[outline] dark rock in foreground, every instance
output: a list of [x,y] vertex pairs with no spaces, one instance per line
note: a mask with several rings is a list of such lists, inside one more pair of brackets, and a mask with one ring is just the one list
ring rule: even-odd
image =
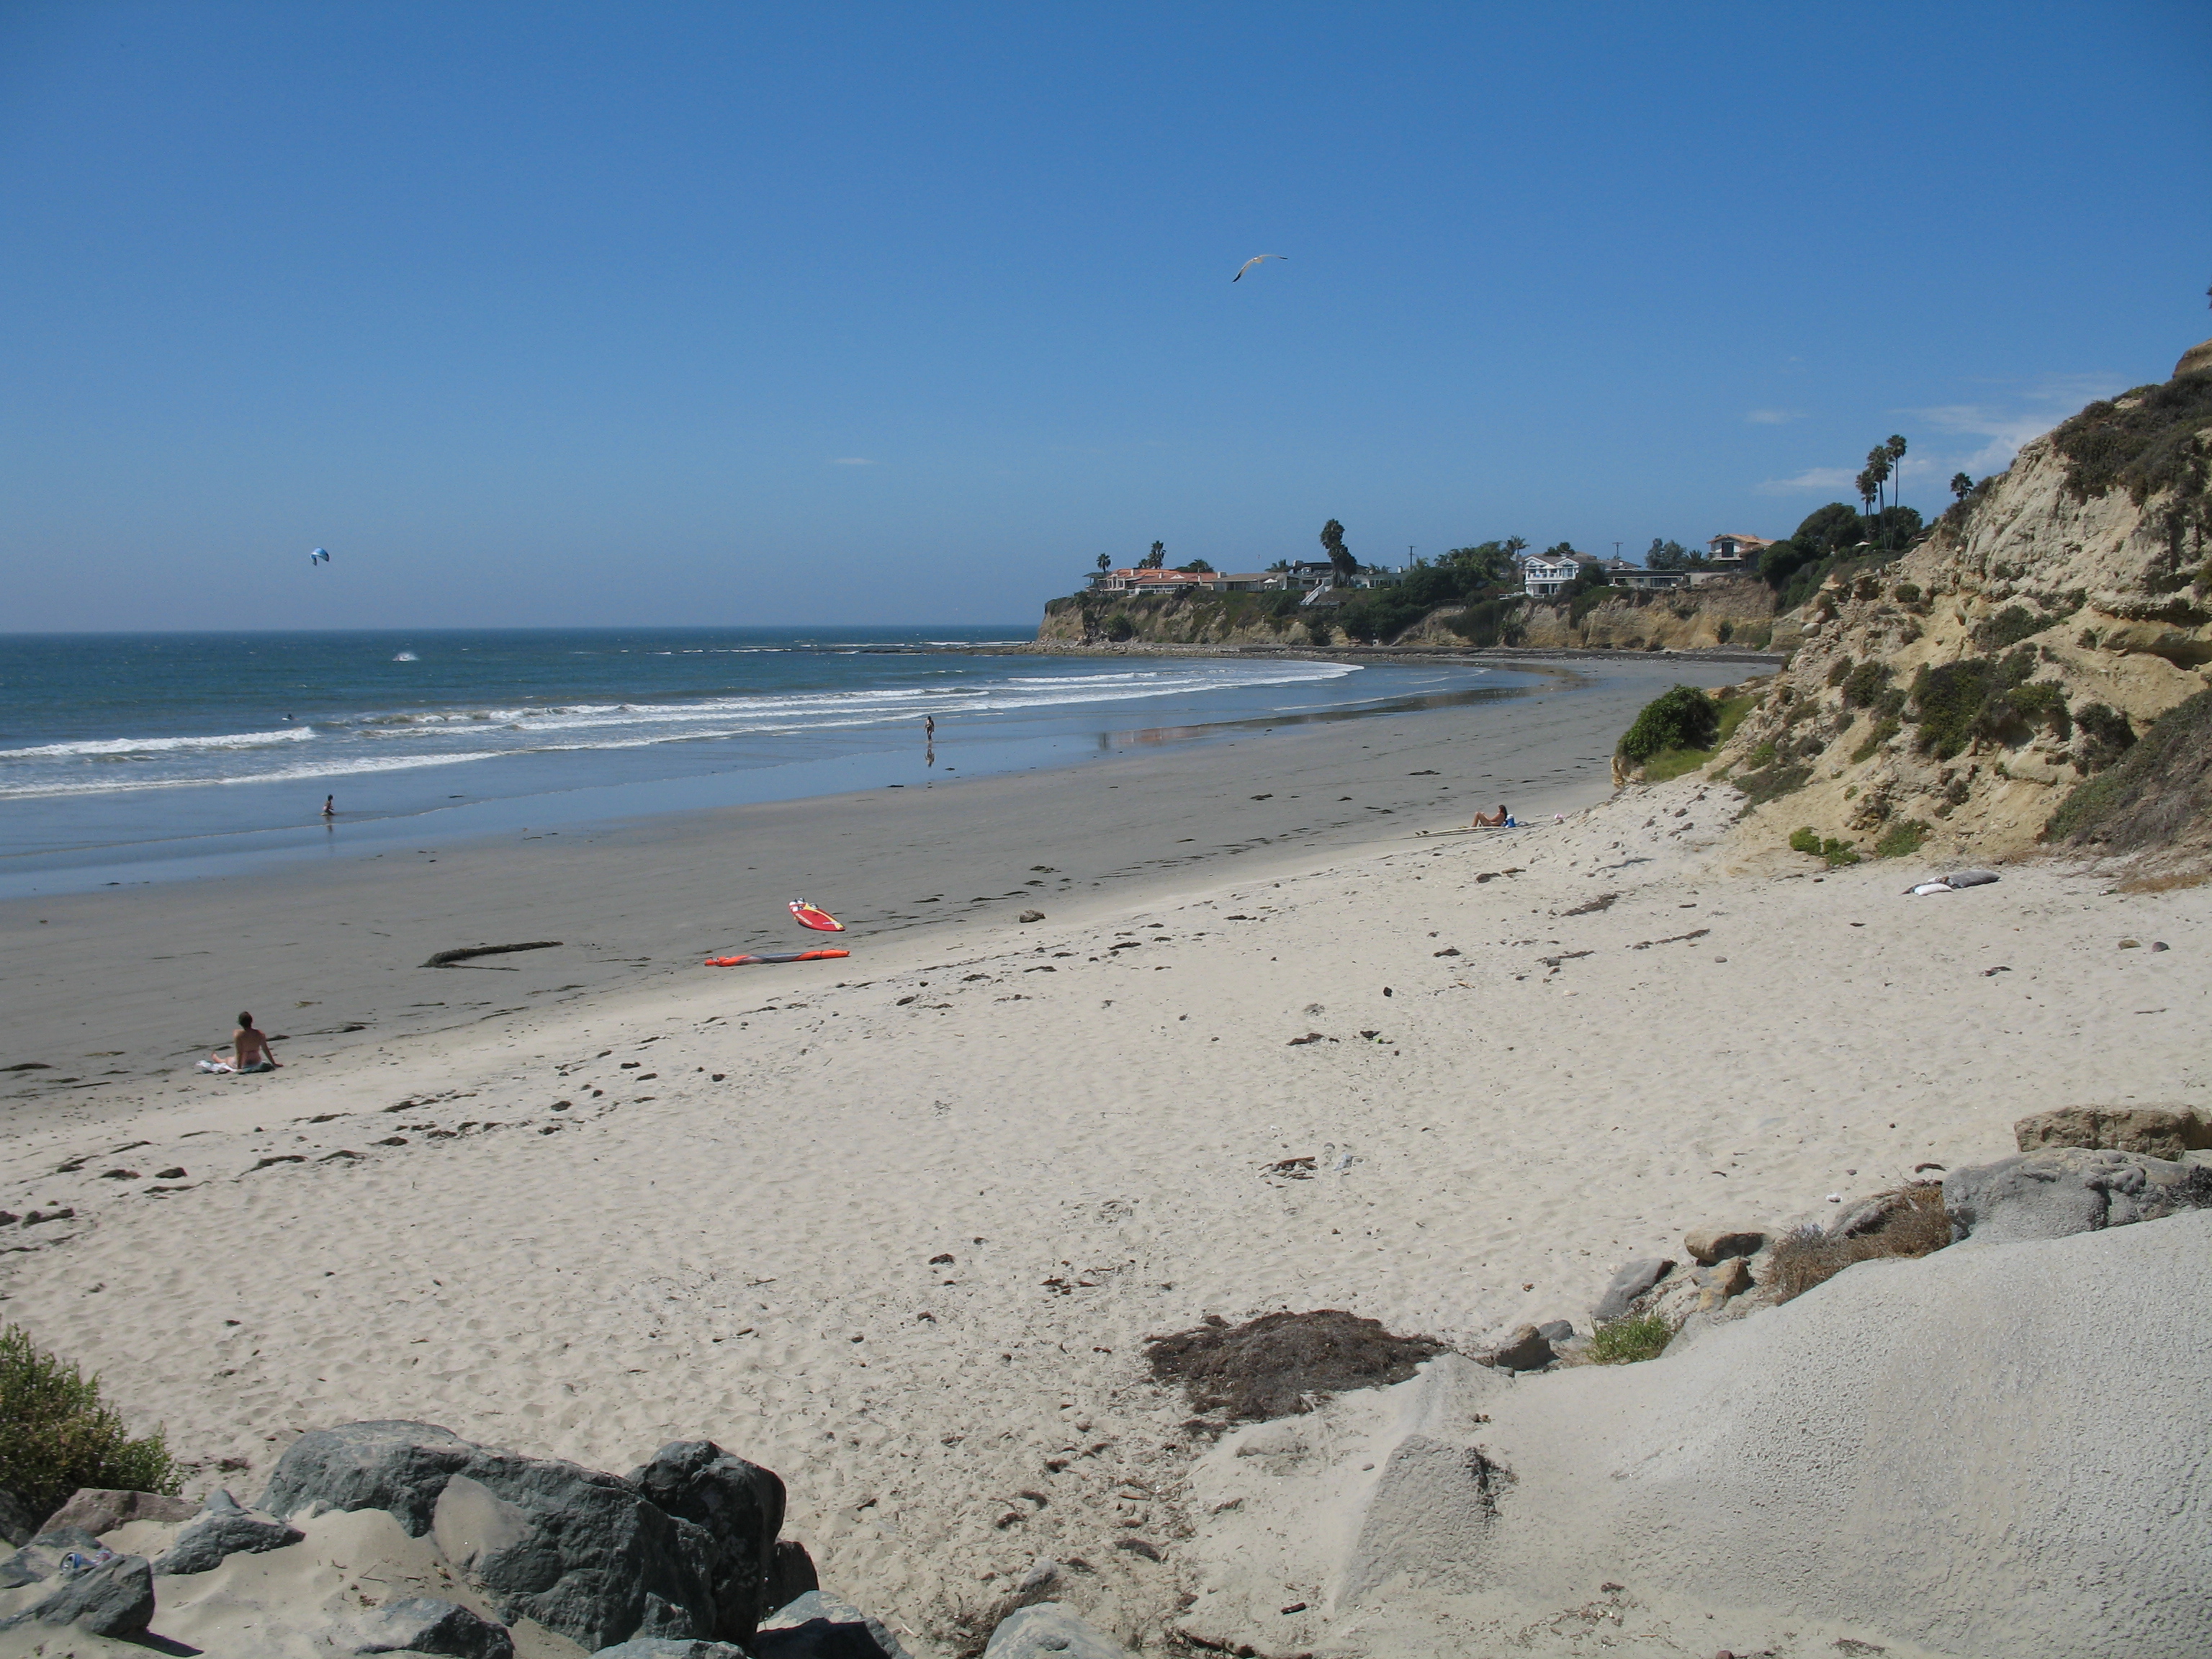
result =
[[779,1552],[775,1539],[783,1522],[786,1496],[782,1481],[771,1472],[728,1453],[709,1441],[680,1441],[662,1447],[651,1462],[631,1473],[629,1480],[665,1512],[702,1528],[709,1537],[711,1589],[717,1616],[711,1635],[729,1644],[750,1642],[761,1614],[775,1603],[767,1599]]
[[208,1499],[204,1510],[179,1530],[168,1549],[154,1561],[154,1571],[160,1575],[198,1574],[213,1570],[231,1554],[264,1553],[301,1541],[305,1534],[279,1521],[245,1510],[228,1492],[219,1492]]
[[817,1590],[806,1593],[763,1620],[750,1650],[756,1659],[910,1659],[896,1636],[883,1623],[833,1596]]
[[[741,1580],[743,1562],[772,1562],[773,1538],[744,1535],[740,1502],[726,1507],[726,1534],[668,1514],[629,1479],[473,1444],[434,1425],[387,1421],[356,1424],[305,1434],[279,1460],[261,1507],[283,1516],[316,1503],[337,1510],[386,1509],[413,1535],[433,1534],[447,1558],[491,1592],[504,1620],[531,1618],[592,1651],[636,1637],[711,1638],[723,1621],[714,1596],[719,1565]],[[763,1487],[726,1469],[707,1484],[753,1492],[756,1520],[765,1520]],[[729,1610],[733,1623],[752,1611],[742,1604]],[[712,1447],[702,1469],[723,1455]],[[705,1507],[702,1487],[689,1493]]]
[[425,1597],[407,1597],[358,1615],[350,1625],[351,1652],[362,1655],[395,1653],[445,1656],[453,1659],[513,1659],[514,1644],[507,1630],[452,1601]]
[[71,1577],[55,1571],[56,1589],[37,1604],[6,1620],[0,1630],[31,1625],[74,1628],[89,1634],[129,1642],[145,1635],[155,1608],[155,1598],[150,1565],[143,1557],[121,1554]]

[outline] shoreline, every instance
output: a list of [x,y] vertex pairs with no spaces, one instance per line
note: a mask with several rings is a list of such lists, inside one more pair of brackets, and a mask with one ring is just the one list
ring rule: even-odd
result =
[[[1494,714],[1450,708],[1331,720],[1108,753],[1079,765],[863,792],[451,840],[424,834],[354,854],[341,839],[325,858],[245,873],[0,900],[0,1096],[17,1127],[52,1109],[80,1121],[111,1098],[179,1088],[176,1073],[226,1039],[233,1012],[258,1008],[283,1060],[323,1064],[345,1050],[693,976],[705,956],[823,944],[790,925],[784,901],[806,896],[847,921],[855,972],[865,970],[868,939],[963,923],[1035,900],[1049,913],[1091,914],[1224,860],[1277,866],[1365,844],[1375,824],[1463,823],[1492,790],[1522,811],[1570,811],[1607,791],[1612,742],[1666,679],[1650,672],[1580,678],[1562,691],[1535,691]],[[563,946],[472,969],[421,969],[434,951],[481,943],[558,938]]]

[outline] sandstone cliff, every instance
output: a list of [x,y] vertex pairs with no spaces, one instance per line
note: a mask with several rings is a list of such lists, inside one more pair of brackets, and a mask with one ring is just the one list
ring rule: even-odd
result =
[[[1761,651],[1777,634],[1772,590],[1753,578],[1733,578],[1673,592],[1608,592],[1596,605],[1528,603],[1506,606],[1493,641],[1473,641],[1457,627],[1463,607],[1441,607],[1377,644],[1465,649],[1472,643],[1495,642],[1540,649],[1686,650],[1729,646]],[[1311,644],[1314,623],[1328,629],[1330,643],[1346,642],[1334,605],[1301,606],[1298,594],[1261,593],[1217,594],[1184,592],[1159,595],[1076,595],[1048,601],[1037,642],[1099,645],[1121,640],[1147,644]],[[1794,629],[1784,627],[1783,643],[1794,637]]]
[[2118,761],[2154,720],[2212,684],[2212,561],[2208,561],[2207,432],[2212,432],[2212,373],[2199,373],[2092,408],[2023,449],[2009,472],[1989,483],[1902,559],[1830,584],[1778,629],[1778,645],[1794,623],[1798,647],[1710,768],[1745,788],[1754,846],[1806,828],[1835,850],[1906,852],[1924,839],[1942,854],[1995,858],[2029,849],[2075,786]]

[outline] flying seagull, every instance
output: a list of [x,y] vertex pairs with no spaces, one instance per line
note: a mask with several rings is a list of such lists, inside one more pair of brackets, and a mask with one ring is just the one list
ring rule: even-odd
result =
[[1232,278],[1232,283],[1241,280],[1242,276],[1254,266],[1270,258],[1286,260],[1287,256],[1263,253],[1247,261]]

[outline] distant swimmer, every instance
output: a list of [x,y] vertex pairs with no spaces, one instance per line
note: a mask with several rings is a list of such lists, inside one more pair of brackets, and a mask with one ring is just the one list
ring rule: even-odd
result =
[[1269,258],[1286,260],[1288,256],[1264,253],[1246,261],[1232,278],[1232,283],[1241,281],[1243,275],[1256,265]]
[[325,801],[321,811],[321,815],[326,821],[335,817],[334,794],[326,794]]

